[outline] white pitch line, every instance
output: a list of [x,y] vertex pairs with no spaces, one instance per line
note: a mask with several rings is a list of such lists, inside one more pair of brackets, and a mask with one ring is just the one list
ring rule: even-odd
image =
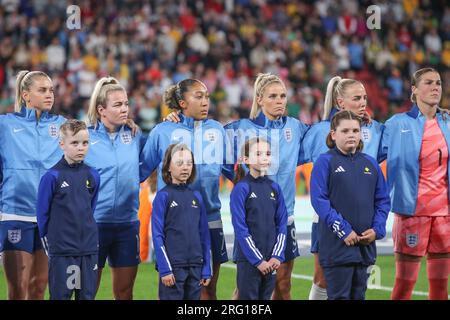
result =
[[[369,287],[368,290],[379,290],[383,291],[392,292],[393,288],[389,287],[381,286],[377,286],[375,287]],[[305,275],[293,274],[292,273],[292,278],[304,280],[312,281],[313,277]],[[418,296],[428,296],[428,292],[417,291],[413,291],[412,294]],[[222,266],[229,268],[236,269],[236,265],[227,263]],[[450,299],[450,296],[447,297]]]

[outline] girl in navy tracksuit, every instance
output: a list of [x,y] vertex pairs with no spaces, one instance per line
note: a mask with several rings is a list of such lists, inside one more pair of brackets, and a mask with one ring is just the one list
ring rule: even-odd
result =
[[286,243],[287,213],[283,196],[279,185],[269,179],[265,175],[270,165],[271,152],[269,143],[261,138],[253,138],[245,143],[243,153],[243,161],[249,169],[249,173],[243,177],[244,171],[240,163],[235,181],[239,181],[235,186],[231,194],[230,205],[235,236],[235,248],[237,268],[237,284],[240,300],[269,300],[274,289],[276,278],[276,271],[284,259],[284,251]]
[[361,152],[363,146],[360,135],[361,121],[352,111],[340,111],[334,116],[331,122],[331,130],[326,141],[330,150],[320,156],[314,164],[311,180],[311,202],[319,217],[319,261],[324,270],[325,279],[328,285],[327,291],[329,300],[344,299],[364,299],[368,280],[367,268],[375,263],[376,257],[376,251],[375,240],[382,239],[386,232],[386,221],[390,208],[390,201],[385,180],[380,168],[375,159]]
[[171,144],[167,150],[164,157],[162,173],[166,186],[157,193],[153,203],[152,220],[152,227],[153,243],[156,256],[156,267],[160,275],[159,290],[159,299],[164,300],[199,300],[202,286],[207,286],[212,276],[210,266],[211,258],[210,253],[211,245],[205,206],[201,194],[197,191],[192,190],[189,186],[195,178],[195,168],[193,154],[185,144]]

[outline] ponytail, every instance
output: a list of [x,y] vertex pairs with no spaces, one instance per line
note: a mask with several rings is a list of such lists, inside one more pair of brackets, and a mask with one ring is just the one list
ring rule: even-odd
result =
[[327,120],[329,117],[332,108],[335,107],[339,109],[339,106],[337,100],[338,97],[344,97],[345,93],[349,86],[356,84],[363,84],[359,81],[354,79],[349,79],[338,77],[340,76],[336,76],[329,80],[327,87],[325,99],[323,109],[323,116],[322,120]]
[[324,104],[323,109],[323,115],[322,119],[324,120],[328,119],[329,116],[332,108],[337,105],[336,98],[334,94],[336,85],[343,79],[339,76],[335,76],[329,81],[327,86]]

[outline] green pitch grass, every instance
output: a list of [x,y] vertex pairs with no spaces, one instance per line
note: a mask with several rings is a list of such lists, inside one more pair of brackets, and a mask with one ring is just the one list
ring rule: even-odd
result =
[[[134,289],[134,299],[147,300],[155,300],[157,297],[158,276],[152,263],[145,263],[140,265]],[[311,285],[311,280],[302,278],[307,276],[311,277],[313,273],[313,261],[312,257],[301,257],[296,259],[294,270],[294,277],[298,277],[292,279],[292,299],[303,300],[308,299],[309,292]],[[386,300],[390,298],[390,293],[389,288],[393,288],[395,272],[395,264],[393,256],[379,256],[377,262],[377,266],[379,267],[381,279],[381,286],[387,288],[384,290],[368,289],[366,296],[367,300]],[[219,299],[227,300],[231,298],[234,288],[236,271],[233,263],[229,263],[221,267],[217,294]],[[107,266],[103,272],[102,283],[96,299],[105,300],[112,299],[111,273]],[[428,292],[428,285],[426,273],[426,263],[424,258],[421,268],[418,280],[414,290],[424,292]],[[7,295],[6,288],[6,282],[3,270],[0,266],[0,300],[5,300]],[[413,300],[420,300],[427,299],[427,295],[413,295]],[[48,299],[48,292],[45,297]]]

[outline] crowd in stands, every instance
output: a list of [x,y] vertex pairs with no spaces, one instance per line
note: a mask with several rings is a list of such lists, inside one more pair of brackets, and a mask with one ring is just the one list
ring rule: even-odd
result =
[[[450,104],[450,39],[450,8],[445,0],[381,0],[377,1],[355,0],[290,1],[286,0],[163,0],[146,1],[120,0],[83,1],[37,0],[0,0],[0,113],[11,112],[13,108],[15,75],[22,69],[45,71],[51,75],[55,85],[55,112],[70,117],[82,119],[86,118],[87,105],[95,83],[102,76],[113,75],[127,88],[131,109],[136,121],[145,131],[149,131],[170,110],[162,104],[162,94],[169,85],[188,77],[199,78],[207,85],[211,95],[211,115],[224,124],[239,117],[248,117],[253,94],[252,85],[258,72],[271,72],[280,76],[288,86],[288,114],[307,123],[319,121],[327,80],[336,75],[360,79],[366,87],[371,112],[377,120],[384,121],[392,114],[409,106],[410,79],[411,73],[423,66],[432,66],[440,72],[443,82],[443,97],[441,105],[448,108]],[[78,5],[81,13],[81,28],[73,31],[67,27],[67,7],[72,4]],[[368,30],[366,22],[371,15],[366,11],[370,5],[376,5],[381,29]]]

